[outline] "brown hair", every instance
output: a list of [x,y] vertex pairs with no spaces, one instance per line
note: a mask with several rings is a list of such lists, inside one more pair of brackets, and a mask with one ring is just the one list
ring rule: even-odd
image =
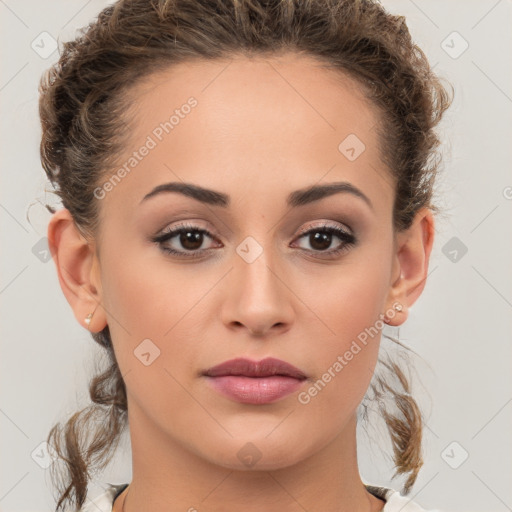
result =
[[[425,206],[438,213],[439,209],[433,202],[434,183],[441,159],[436,150],[439,140],[434,130],[452,100],[432,70],[422,50],[413,43],[403,16],[391,15],[375,0],[121,0],[104,9],[91,24],[83,29],[75,40],[63,43],[60,60],[43,75],[40,85],[40,114],[42,126],[41,155],[42,164],[65,208],[70,211],[78,229],[87,237],[94,237],[99,227],[98,202],[93,192],[111,169],[128,133],[126,110],[130,87],[149,74],[190,59],[211,59],[293,52],[315,57],[326,66],[351,76],[381,114],[378,128],[381,156],[396,184],[392,223],[396,231],[408,228],[418,210]],[[104,467],[111,458],[127,421],[126,389],[116,361],[108,326],[91,337],[105,349],[109,362],[108,369],[91,380],[89,391],[93,404],[72,416],[62,428],[55,424],[48,436],[48,442],[66,466],[56,511],[68,500],[80,508],[85,501],[91,469]],[[408,381],[396,363],[387,365],[397,379],[393,387],[380,377],[373,378],[370,388],[377,398],[385,391],[393,393],[397,410],[393,413],[383,412],[393,445],[396,473],[410,473],[403,490],[409,492],[422,465],[421,450],[422,418],[416,402],[410,394]],[[98,414],[101,421],[92,421]]]

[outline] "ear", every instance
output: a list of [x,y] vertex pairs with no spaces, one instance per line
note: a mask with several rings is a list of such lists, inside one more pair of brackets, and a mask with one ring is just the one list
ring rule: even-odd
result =
[[[421,294],[425,286],[428,272],[428,266],[434,239],[434,228],[435,224],[432,211],[426,207],[418,211],[411,226],[406,230],[396,235],[395,245],[396,251],[394,258],[392,276],[392,282],[387,301],[387,311],[393,311],[393,318],[386,316],[386,323],[396,326],[402,324],[407,318],[409,309]],[[402,311],[397,311],[392,307],[398,303],[403,307]]]
[[[87,241],[77,228],[69,210],[64,208],[54,213],[49,222],[47,235],[50,251],[57,268],[58,278],[63,292],[74,313],[78,322],[91,332],[101,331],[107,324],[106,316],[104,310],[101,306],[101,284],[99,270],[99,264],[93,243]],[[94,313],[89,325],[84,321],[88,313]]]

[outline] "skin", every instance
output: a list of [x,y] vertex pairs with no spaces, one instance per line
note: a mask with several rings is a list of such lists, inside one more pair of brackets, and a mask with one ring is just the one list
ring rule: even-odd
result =
[[[131,90],[134,114],[131,140],[119,162],[124,162],[171,113],[193,95],[199,104],[118,184],[101,201],[101,230],[94,239],[81,237],[66,208],[54,213],[47,232],[61,287],[81,326],[87,314],[95,311],[88,330],[96,333],[109,324],[115,353],[126,383],[134,479],[114,504],[114,510],[123,512],[203,510],[218,512],[244,507],[245,511],[381,511],[385,503],[368,492],[359,476],[356,447],[356,411],[368,388],[378,356],[381,331],[307,404],[298,402],[298,391],[270,405],[238,404],[213,390],[199,372],[240,355],[256,360],[272,355],[298,367],[309,377],[301,391],[315,383],[363,331],[385,315],[388,325],[401,325],[424,288],[434,233],[434,219],[428,207],[419,211],[410,230],[395,234],[392,227],[393,183],[379,153],[376,126],[378,114],[351,78],[320,67],[314,59],[287,54],[269,59],[239,57],[224,61],[184,63],[148,77]],[[150,238],[184,220],[210,232],[199,249],[210,250],[194,261],[167,255]],[[150,189],[170,181],[184,181],[230,194],[229,208],[207,205],[177,193],[163,193],[139,204]],[[370,199],[373,208],[354,195],[342,192],[294,209],[284,203],[289,193],[300,188],[348,180]],[[324,250],[298,231],[327,224],[351,231],[358,242],[333,259],[324,255],[344,243],[335,235]],[[357,159],[349,161],[337,147],[352,132],[367,146]],[[147,337],[160,349],[160,355],[147,367],[133,353]],[[250,235],[263,248],[260,256],[249,264],[235,250]],[[250,441],[262,457],[250,468],[238,458],[238,451]],[[186,252],[177,236],[165,244]],[[403,312],[388,315],[395,301],[403,304]]]

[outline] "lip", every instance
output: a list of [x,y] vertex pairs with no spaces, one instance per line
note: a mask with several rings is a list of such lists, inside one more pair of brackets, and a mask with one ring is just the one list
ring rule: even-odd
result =
[[238,358],[227,361],[211,368],[203,373],[212,387],[223,395],[240,403],[253,404],[265,404],[277,401],[299,389],[307,378],[303,372],[294,366],[284,361],[270,357],[259,361],[254,361],[244,358]]

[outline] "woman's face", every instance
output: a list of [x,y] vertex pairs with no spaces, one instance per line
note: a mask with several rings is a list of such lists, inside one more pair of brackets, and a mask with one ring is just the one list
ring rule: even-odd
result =
[[[321,68],[314,60],[288,55],[283,58],[184,63],[153,76],[132,90],[135,115],[130,143],[115,170],[117,176],[97,189],[101,212],[98,271],[101,302],[127,389],[131,429],[186,449],[218,465],[243,468],[248,454],[263,469],[282,468],[312,455],[344,433],[368,387],[377,359],[383,315],[393,306],[392,285],[399,275],[392,227],[393,185],[379,155],[375,112],[350,79]],[[214,378],[203,375],[210,368],[237,357],[258,361],[270,357],[285,361],[299,369],[307,379],[275,378],[258,381],[264,392],[251,391],[259,377]],[[175,190],[151,194],[156,188],[169,184],[197,186],[193,194]],[[244,400],[218,390],[249,384]],[[159,243],[152,240],[185,225],[187,230]],[[328,193],[322,187],[343,183],[347,188]],[[281,381],[289,393],[282,396],[275,391]],[[319,192],[305,192],[312,187],[320,187]]]

